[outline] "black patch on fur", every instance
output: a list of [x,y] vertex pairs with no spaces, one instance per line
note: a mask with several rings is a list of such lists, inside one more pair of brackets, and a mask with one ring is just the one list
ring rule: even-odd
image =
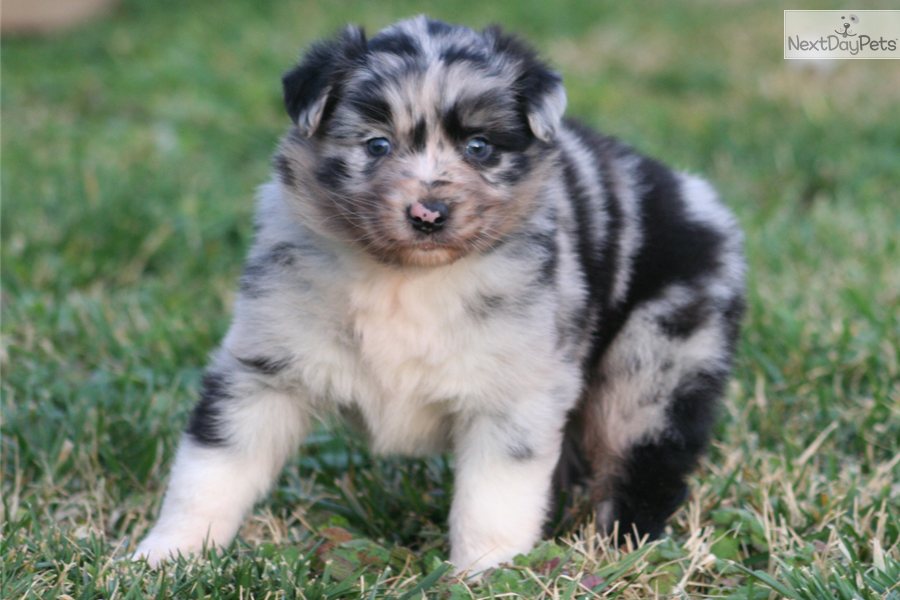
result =
[[351,108],[366,121],[372,124],[379,125],[386,125],[390,126],[393,122],[392,113],[389,103],[378,93],[368,91],[355,90],[348,92],[347,101]]
[[273,160],[273,166],[281,182],[287,187],[294,187],[296,183],[296,177],[290,164],[290,160],[282,154],[276,154]]
[[226,375],[212,371],[207,371],[204,375],[201,383],[200,398],[192,412],[186,432],[198,443],[207,446],[223,446],[227,441],[221,431],[220,419],[221,415],[221,403],[227,402],[233,398],[230,389],[230,383]]
[[412,142],[411,147],[413,151],[420,152],[425,149],[427,129],[425,120],[421,117],[415,124],[412,134]]
[[721,233],[704,224],[689,218],[676,176],[664,165],[653,159],[642,157],[637,168],[638,186],[644,189],[641,205],[640,218],[644,242],[634,261],[632,278],[627,303],[631,307],[658,296],[661,291],[674,283],[691,282],[704,275],[712,273],[720,266],[719,255],[723,240]]
[[363,168],[363,175],[367,178],[372,178],[382,163],[382,157],[369,157],[369,158]]
[[504,444],[508,456],[517,461],[525,461],[533,459],[535,455],[535,449],[529,441],[530,437],[530,431],[511,419],[510,415],[495,415],[495,422],[498,435]]
[[510,94],[509,90],[499,86],[495,86],[488,90],[475,94],[465,95],[459,98],[457,102],[462,111],[474,113],[498,113],[503,110],[504,116],[517,118],[514,99]]
[[505,296],[494,294],[481,294],[473,301],[466,303],[466,310],[473,318],[481,320],[489,318],[492,314],[501,309],[506,305],[508,300]]
[[273,270],[293,266],[297,260],[298,254],[302,253],[307,255],[322,254],[321,250],[310,244],[299,244],[282,242],[272,246],[266,253],[247,262],[239,282],[239,288],[242,294],[248,298],[258,298],[263,296],[267,291],[264,283],[267,277],[271,275]]
[[[618,251],[622,220],[622,210],[617,191],[612,185],[612,162],[625,151],[615,140],[599,135],[575,121],[567,121],[568,128],[574,132],[584,148],[593,159],[593,165],[600,174],[601,193],[605,200],[605,238],[599,241],[594,238],[583,237],[592,233],[579,226],[579,252],[582,257],[582,264],[586,271],[586,275],[592,301],[600,306],[601,324],[594,341],[595,350],[589,358],[590,364],[595,364],[596,350],[608,344],[621,322],[621,315],[612,307],[610,297],[619,261]],[[578,218],[595,219],[595,214],[582,212]]]
[[[508,104],[502,92],[493,92],[459,100],[442,115],[441,124],[448,137],[459,143],[461,151],[464,143],[474,136],[483,136],[496,148],[492,157],[497,156],[497,151],[524,152],[530,145],[534,139],[523,117],[510,112],[503,104]],[[505,122],[495,120],[482,125],[476,122],[467,122],[466,115],[478,112],[490,114],[492,110],[509,112],[510,119]]]
[[[603,259],[594,282],[593,294],[601,303],[601,320],[613,327],[622,318],[612,303],[611,296],[616,273],[620,267],[619,245],[622,233],[623,211],[618,191],[613,185],[613,164],[619,157],[622,150],[608,138],[599,138],[603,141],[601,146],[595,147],[589,138],[582,138],[589,147],[599,169],[601,182],[606,202],[606,235],[601,250]],[[580,139],[586,130],[582,130],[578,132]]]
[[517,461],[522,462],[528,461],[534,459],[534,449],[524,441],[518,440],[510,443],[507,448],[510,457]]
[[667,518],[677,509],[687,496],[686,476],[696,467],[699,457],[705,449],[716,414],[716,406],[727,378],[727,371],[703,371],[686,376],[674,391],[667,412],[669,427],[659,440],[639,444],[631,448],[623,464],[622,476],[616,483],[614,494],[614,518],[619,521],[619,536],[634,535],[635,528],[639,537],[646,535],[653,540],[663,532]]
[[688,337],[699,327],[708,320],[713,311],[713,307],[709,299],[704,296],[700,296],[685,304],[679,306],[672,311],[658,317],[657,322],[664,334],[673,339],[684,339]]
[[549,286],[555,282],[558,264],[558,255],[556,252],[552,252],[545,255],[538,269],[538,276],[536,282],[540,287]]
[[371,39],[368,44],[368,48],[370,52],[383,52],[406,57],[418,57],[421,53],[421,48],[418,42],[408,34],[403,32],[394,31],[392,32],[380,34]]
[[251,370],[263,375],[272,376],[277,374],[285,369],[292,361],[288,358],[277,358],[261,356],[246,358],[238,358],[238,361],[244,366]]
[[510,123],[508,127],[502,128],[494,126],[486,128],[484,132],[486,138],[491,144],[495,146],[495,151],[514,152],[518,153],[525,152],[535,139],[528,128],[524,126],[524,122],[520,122]]
[[441,61],[448,65],[451,65],[458,62],[467,62],[476,67],[484,66],[487,61],[486,55],[482,52],[473,49],[468,46],[460,45],[455,45],[442,49],[439,56]]
[[316,169],[315,175],[318,182],[328,189],[336,189],[340,187],[348,177],[348,173],[346,163],[342,158],[336,157],[330,157],[321,161]]
[[239,288],[242,295],[248,298],[254,299],[262,297],[265,293],[265,290],[261,283],[267,272],[267,266],[265,262],[260,260],[251,260],[245,264],[242,274],[239,281]]
[[561,154],[564,180],[567,198],[571,204],[576,226],[576,240],[575,249],[578,255],[581,273],[592,300],[587,310],[582,311],[573,325],[573,330],[585,330],[590,322],[598,304],[602,307],[602,299],[609,291],[605,289],[604,264],[600,255],[595,233],[594,213],[587,193],[581,181],[572,158],[565,151]]
[[300,247],[296,244],[285,242],[281,242],[271,247],[267,255],[269,261],[279,266],[289,266],[293,265],[296,259],[296,254]]
[[530,170],[530,158],[525,154],[513,154],[510,159],[510,163],[509,167],[500,173],[499,177],[502,182],[511,185],[518,183]]
[[459,150],[463,155],[463,159],[468,163],[479,169],[490,169],[497,166],[500,162],[501,159],[500,150],[494,148],[491,154],[486,158],[479,159],[465,156],[463,147]]
[[527,246],[538,250],[537,255],[539,262],[535,284],[540,287],[547,287],[555,280],[558,264],[558,248],[554,230],[545,232],[532,232],[527,235],[526,240]]
[[455,104],[442,115],[441,123],[444,130],[450,139],[460,142],[467,139],[479,131],[477,129],[469,128],[464,126],[461,119],[459,106]]
[[438,20],[428,19],[427,24],[427,31],[429,35],[436,36],[445,35],[453,31],[453,26]]

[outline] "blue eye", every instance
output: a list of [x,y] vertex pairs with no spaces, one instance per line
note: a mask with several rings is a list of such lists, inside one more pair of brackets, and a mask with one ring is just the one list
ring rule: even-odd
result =
[[483,137],[475,137],[468,141],[465,148],[465,156],[478,160],[483,160],[489,157],[493,151],[493,147]]
[[378,137],[367,140],[366,147],[368,154],[374,157],[381,157],[387,155],[391,149],[391,144],[389,140],[383,137]]

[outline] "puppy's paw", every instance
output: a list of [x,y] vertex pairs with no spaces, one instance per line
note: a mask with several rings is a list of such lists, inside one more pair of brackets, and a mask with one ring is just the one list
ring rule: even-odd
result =
[[135,561],[144,560],[152,567],[157,567],[165,561],[175,559],[180,555],[187,556],[199,553],[204,548],[205,538],[196,539],[185,536],[151,532],[139,545],[130,558]]
[[470,581],[480,581],[486,572],[505,563],[511,563],[513,558],[521,552],[510,549],[505,550],[497,548],[486,552],[452,552],[450,561],[455,567],[454,571],[456,575]]

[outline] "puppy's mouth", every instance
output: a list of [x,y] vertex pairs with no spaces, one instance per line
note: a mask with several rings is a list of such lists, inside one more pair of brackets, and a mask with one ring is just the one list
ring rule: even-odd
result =
[[427,236],[421,235],[417,235],[412,239],[398,244],[411,251],[424,252],[464,252],[466,248],[466,244],[461,241],[445,234],[432,234]]
[[408,238],[401,240],[394,240],[382,248],[381,256],[389,262],[402,265],[432,267],[451,263],[468,253],[470,249],[464,241],[457,239],[445,232],[428,234],[416,233]]
[[454,262],[466,254],[465,252],[457,247],[441,246],[435,246],[430,248],[418,247],[410,247],[407,251],[399,253],[397,262],[405,266],[428,267],[434,267],[446,265]]
[[461,249],[461,244],[448,239],[440,239],[432,235],[430,236],[412,240],[407,244],[409,248],[422,251],[431,251],[453,249]]

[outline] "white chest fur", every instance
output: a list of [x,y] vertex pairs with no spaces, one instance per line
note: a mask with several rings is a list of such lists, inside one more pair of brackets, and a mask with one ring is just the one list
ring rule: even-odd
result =
[[523,387],[533,386],[553,361],[552,312],[545,303],[534,302],[524,312],[498,306],[490,317],[480,313],[477,306],[489,297],[497,306],[521,293],[516,269],[507,261],[499,259],[494,263],[461,261],[449,267],[411,272],[391,269],[349,271],[342,292],[329,294],[334,300],[326,308],[329,318],[318,312],[317,322],[307,329],[304,341],[317,340],[303,355],[304,382],[314,397],[331,399],[339,405],[356,407],[364,419],[375,451],[418,454],[444,448],[455,418],[469,411],[499,411],[518,397]]

